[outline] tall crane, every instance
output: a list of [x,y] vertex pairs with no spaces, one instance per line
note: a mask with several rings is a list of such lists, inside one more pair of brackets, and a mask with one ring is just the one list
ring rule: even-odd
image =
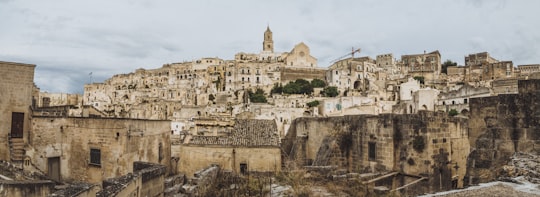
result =
[[350,57],[354,58],[354,54],[356,53],[360,53],[361,51],[361,49],[359,48],[355,49],[353,46],[351,49],[351,52],[348,53],[338,58],[337,58],[330,62],[330,64],[332,64],[345,58],[349,56],[352,56]]

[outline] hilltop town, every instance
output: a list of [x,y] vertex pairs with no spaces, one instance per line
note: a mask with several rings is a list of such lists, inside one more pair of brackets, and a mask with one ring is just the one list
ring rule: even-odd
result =
[[525,177],[523,181],[540,185],[540,102],[540,64],[516,65],[510,60],[498,60],[487,52],[464,53],[464,66],[442,58],[439,51],[421,51],[396,57],[390,52],[375,57],[363,56],[361,49],[356,49],[334,61],[327,67],[320,66],[306,43],[300,42],[288,52],[274,52],[273,33],[269,27],[263,32],[262,51],[255,53],[238,52],[232,60],[216,58],[202,58],[187,62],[168,63],[157,69],[139,69],[116,75],[102,82],[86,84],[82,95],[76,94],[42,92],[34,83],[35,64],[0,62],[0,196],[295,196],[323,194],[327,196],[367,196],[388,195],[411,196],[465,188],[482,183],[505,180],[520,182],[515,177]]

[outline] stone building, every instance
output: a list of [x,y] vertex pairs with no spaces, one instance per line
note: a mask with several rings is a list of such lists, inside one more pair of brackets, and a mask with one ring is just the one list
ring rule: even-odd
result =
[[479,52],[481,53],[470,54],[466,56],[465,57],[465,66],[472,66],[486,63],[488,64],[493,63],[497,63],[498,61],[498,60],[490,56],[488,52]]
[[465,65],[467,69],[466,73],[465,80],[471,82],[488,81],[492,80],[508,78],[513,77],[514,73],[514,69],[512,61],[500,61],[492,57],[486,51],[481,53],[471,54],[465,57]]
[[515,70],[516,73],[519,73],[515,76],[522,77],[523,77],[531,75],[532,73],[536,73],[540,72],[540,64],[531,64],[527,65],[518,65],[516,69]]
[[22,161],[24,156],[24,144],[29,140],[29,131],[31,131],[31,109],[35,101],[34,94],[35,90],[34,79],[34,73],[35,65],[9,62],[0,62],[0,148],[0,160],[13,161]]
[[426,83],[429,84],[433,83],[438,80],[441,73],[441,56],[438,50],[429,53],[406,55],[402,55],[400,65],[402,71],[412,77],[424,77]]
[[[166,64],[160,68],[147,70],[138,68],[134,73],[116,75],[102,83],[95,83],[85,85],[82,101],[84,105],[91,105],[111,117],[147,119],[173,119],[174,112],[185,106],[202,106],[219,105],[229,107],[242,103],[242,92],[259,88],[268,93],[275,84],[284,84],[297,79],[324,79],[325,69],[317,67],[317,59],[311,56],[309,47],[303,43],[296,44],[290,52],[279,53],[274,51],[272,33],[268,27],[264,34],[263,48],[260,53],[237,53],[234,60],[225,60],[217,58],[202,58],[189,62]],[[219,113],[227,112],[222,109]]]
[[99,183],[105,179],[120,176],[133,171],[131,164],[136,161],[145,161],[165,165],[169,170],[171,165],[170,121],[96,118],[34,116],[32,120],[32,126],[26,150],[26,155],[31,160],[23,167],[43,172],[56,181],[74,181],[94,183]]
[[447,69],[446,81],[450,84],[452,84],[461,83],[465,81],[465,76],[468,76],[467,71],[468,73],[468,66],[448,66]]
[[[419,177],[429,177],[427,182],[423,182],[409,190],[412,194],[446,190],[458,187],[463,187],[463,179],[465,175],[469,145],[466,119],[450,117],[445,113],[423,111],[416,114],[408,115],[382,114],[377,116],[369,115],[362,115],[320,118],[300,118],[295,120],[288,134],[282,141],[282,147],[284,156],[288,165],[312,166],[335,166],[339,169],[357,173],[376,172],[398,172],[405,175],[413,175]],[[413,181],[403,177],[394,187],[410,183]]]
[[78,94],[59,93],[39,92],[39,95],[37,99],[36,97],[36,104],[35,102],[36,107],[43,107],[62,106],[78,106],[82,104],[82,95]]
[[340,92],[350,91],[351,93],[355,91],[365,93],[372,89],[373,83],[377,78],[377,73],[383,69],[378,66],[375,61],[369,57],[361,57],[359,58],[349,58],[337,61],[330,66],[326,74],[326,79],[329,85],[337,87]]
[[488,97],[492,95],[492,91],[486,87],[476,87],[465,84],[456,90],[446,91],[442,92],[438,95],[438,101],[436,105],[436,110],[443,111],[447,112],[453,109],[462,114],[466,114],[470,111],[469,104],[471,98]]
[[220,136],[191,136],[186,143],[182,144],[180,148],[179,155],[172,155],[180,158],[178,170],[182,173],[185,173],[187,177],[192,177],[195,172],[205,168],[211,164],[219,165],[221,169],[231,171],[237,173],[260,172],[277,172],[281,171],[281,153],[278,134],[277,133],[276,123],[272,120],[259,120],[237,119],[233,127],[230,131],[228,135]]

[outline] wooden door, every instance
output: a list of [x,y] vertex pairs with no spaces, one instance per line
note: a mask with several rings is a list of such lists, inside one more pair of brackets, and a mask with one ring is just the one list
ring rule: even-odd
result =
[[14,138],[23,138],[23,132],[24,126],[23,128],[24,122],[24,113],[12,112],[12,116],[11,133],[11,137]]

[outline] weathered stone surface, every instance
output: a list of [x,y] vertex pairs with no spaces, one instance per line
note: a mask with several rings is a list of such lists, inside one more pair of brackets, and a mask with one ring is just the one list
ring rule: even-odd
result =
[[538,154],[540,151],[540,89],[540,80],[518,80],[519,94],[502,94],[494,97],[476,98],[470,100],[471,112],[469,124],[469,137],[472,150],[468,158],[466,183],[470,184],[474,184],[496,180],[501,174],[502,168],[510,162],[513,155],[517,152]]
[[21,141],[26,142],[28,138],[28,132],[31,128],[30,119],[31,115],[29,110],[33,103],[33,92],[35,88],[34,83],[34,73],[35,65],[0,61],[0,160],[10,161],[12,160],[22,161],[23,157],[11,158],[15,157],[10,150],[11,150],[8,139],[8,135],[11,135],[12,125],[12,113],[23,113],[22,132]]
[[[59,157],[60,163],[60,174],[62,181],[79,181],[93,183],[99,183],[105,179],[124,175],[133,171],[133,162],[140,161],[158,163],[170,167],[170,121],[102,118],[81,118],[35,117],[32,119],[33,127],[30,136],[30,147],[27,151],[27,155],[31,157],[31,161],[35,166],[43,171],[47,171],[48,158]],[[91,149],[99,150],[99,163],[91,163]]]
[[54,189],[54,182],[50,181],[38,180],[11,181],[0,180],[0,196],[21,197],[40,197],[49,195]]
[[[422,111],[420,113],[403,115],[385,114],[376,116],[370,115],[362,115],[324,118],[301,118],[294,121],[288,134],[282,141],[282,149],[285,157],[293,161],[298,165],[334,165],[351,172],[371,172],[394,171],[419,176],[438,177],[429,180],[427,185],[419,184],[432,191],[452,189],[452,180],[456,181],[455,187],[462,187],[462,179],[465,173],[466,156],[469,152],[469,145],[467,132],[467,120],[462,118],[450,117],[445,113],[438,113]],[[419,186],[416,192],[420,192],[423,187]]]

